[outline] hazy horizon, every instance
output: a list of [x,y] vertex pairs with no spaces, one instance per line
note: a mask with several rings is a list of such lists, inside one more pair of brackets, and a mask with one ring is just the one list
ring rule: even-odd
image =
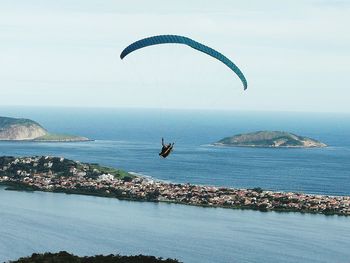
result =
[[[152,0],[145,3],[106,0],[102,3],[96,0],[55,1],[51,0],[16,1],[2,0],[0,4],[0,57],[0,92],[3,105],[80,107],[190,109],[250,111],[333,112],[350,113],[349,90],[346,85],[350,80],[350,35],[346,33],[350,18],[350,4],[346,1],[315,0],[311,1],[286,1],[282,4],[277,0],[244,2],[234,1],[222,1],[219,5],[211,1],[178,1],[174,3],[165,3],[159,0]],[[159,34],[176,34],[188,36],[218,50],[234,61],[244,73],[248,81],[248,90],[244,92],[240,80],[225,66],[209,57],[184,46],[176,45],[164,45],[146,48],[120,60],[119,53],[130,43],[141,38]]]
[[350,112],[342,111],[329,111],[295,110],[283,110],[257,109],[253,109],[217,108],[186,108],[154,107],[120,106],[84,106],[80,105],[76,106],[68,105],[0,105],[0,109],[18,108],[16,109],[25,108],[36,108],[41,109],[39,108],[56,109],[74,109],[78,110],[81,109],[112,110],[149,110],[172,111],[196,111],[231,112],[257,113],[294,113],[299,114],[297,113],[324,114],[331,114],[350,115]]

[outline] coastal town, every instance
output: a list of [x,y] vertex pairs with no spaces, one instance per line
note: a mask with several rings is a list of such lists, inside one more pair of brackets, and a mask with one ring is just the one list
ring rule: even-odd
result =
[[61,192],[73,194],[83,194],[139,201],[166,202],[200,206],[246,209],[251,209],[263,211],[285,211],[309,213],[317,213],[331,215],[350,215],[350,196],[330,196],[288,192],[276,192],[263,190],[259,188],[249,189],[237,189],[221,187],[187,184],[168,183],[141,176],[137,176],[118,169],[104,167],[97,164],[83,163],[66,159],[62,157],[37,156],[33,157],[0,157],[0,184],[5,185],[7,190],[15,190],[38,191]]

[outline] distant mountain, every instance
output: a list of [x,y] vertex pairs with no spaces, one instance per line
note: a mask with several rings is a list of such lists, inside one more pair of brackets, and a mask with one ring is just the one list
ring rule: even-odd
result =
[[324,147],[328,145],[310,138],[296,135],[291,133],[279,131],[259,131],[250,133],[234,135],[235,136],[227,137],[222,139],[213,145],[233,146],[250,147],[296,147],[303,148],[320,147]]
[[38,123],[34,121],[29,119],[17,118],[4,117],[0,117],[0,140],[30,141],[50,141],[54,142],[73,141],[86,141],[90,139],[84,137],[68,135],[52,134],[50,133],[43,127]]

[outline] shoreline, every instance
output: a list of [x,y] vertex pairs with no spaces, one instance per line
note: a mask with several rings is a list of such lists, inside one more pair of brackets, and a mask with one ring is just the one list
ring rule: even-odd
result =
[[73,195],[90,196],[102,198],[113,198],[117,199],[121,201],[140,202],[146,202],[168,204],[181,205],[197,207],[206,208],[217,208],[239,210],[248,210],[261,212],[265,213],[265,212],[288,213],[294,213],[309,214],[331,216],[350,216],[350,214],[326,213],[322,213],[314,211],[303,210],[283,209],[261,209],[253,207],[245,206],[238,206],[216,205],[193,204],[189,203],[181,202],[165,200],[154,200],[136,199],[124,197],[118,197],[101,194],[97,193],[98,192],[93,193],[81,191],[64,191],[57,189],[53,190],[37,189],[28,187],[28,188],[17,187],[8,183],[0,182],[0,186],[4,186],[6,191],[10,191],[27,192],[31,193],[34,192],[57,193],[69,195]]
[[279,149],[277,148],[284,149],[318,149],[325,148],[329,147],[329,145],[321,146],[274,146],[270,145],[272,146],[265,145],[267,146],[257,145],[238,145],[230,144],[218,143],[214,143],[210,145],[216,147],[233,147],[252,148],[262,148],[271,149],[269,148],[275,149]]
[[138,254],[140,255],[131,255],[109,254],[107,255],[99,254],[92,256],[78,256],[72,253],[68,253],[67,251],[61,251],[59,252],[55,252],[33,253],[31,256],[23,257],[18,258],[20,259],[8,261],[10,263],[22,263],[45,262],[66,262],[75,263],[88,262],[92,263],[109,262],[109,263],[116,262],[125,262],[134,263],[138,262],[157,263],[182,263],[176,259],[165,258],[146,255]]
[[334,196],[298,193],[292,192],[279,192],[267,191],[260,188],[246,189],[239,189],[224,187],[163,182],[152,178],[137,176],[123,171],[91,164],[77,162],[57,157],[0,157],[0,180],[0,185],[8,186],[4,190],[54,192],[70,194],[75,194],[114,198],[122,200],[149,202],[160,202],[205,207],[215,207],[235,209],[246,209],[262,211],[293,212],[332,215],[350,216],[350,196]]

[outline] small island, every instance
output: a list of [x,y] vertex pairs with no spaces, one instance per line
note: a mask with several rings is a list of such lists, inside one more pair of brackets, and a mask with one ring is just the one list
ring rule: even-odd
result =
[[213,144],[219,146],[225,146],[248,147],[255,147],[278,148],[305,148],[326,147],[327,145],[314,139],[293,134],[288,132],[278,131],[260,131],[256,132],[242,134],[239,134],[229,137],[224,138]]
[[50,133],[38,123],[32,120],[28,119],[20,118],[0,117],[0,141],[26,141],[49,142],[70,142],[91,141],[88,138],[80,136],[59,134]]

